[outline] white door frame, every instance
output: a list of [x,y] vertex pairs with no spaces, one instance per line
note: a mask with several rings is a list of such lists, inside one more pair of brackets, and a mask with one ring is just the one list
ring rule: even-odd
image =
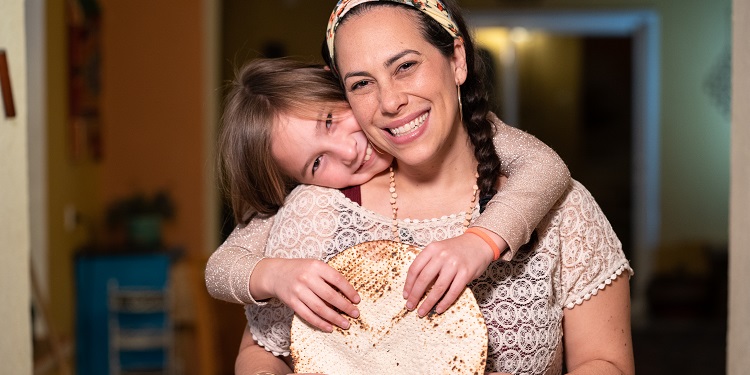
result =
[[633,41],[633,78],[632,169],[631,174],[633,201],[631,216],[633,252],[635,259],[634,267],[638,273],[638,277],[634,279],[633,314],[638,317],[645,317],[645,291],[651,276],[652,253],[659,244],[661,215],[660,208],[660,31],[658,14],[651,10],[597,11],[497,11],[468,12],[467,21],[473,27],[521,27],[531,30],[536,29],[559,34],[594,36],[630,36]]
[[[47,97],[46,18],[46,8],[44,0],[25,0],[25,18],[27,49],[27,78],[28,122],[29,208],[29,216],[32,230],[30,232],[30,254],[41,294],[40,298],[48,300],[48,254],[47,175]],[[37,332],[44,335],[46,328],[42,325],[36,325]]]

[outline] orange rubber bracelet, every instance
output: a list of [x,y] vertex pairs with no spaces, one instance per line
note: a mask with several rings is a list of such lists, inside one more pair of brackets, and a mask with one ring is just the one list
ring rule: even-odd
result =
[[493,261],[497,261],[500,257],[501,252],[497,244],[486,234],[481,230],[475,227],[471,227],[466,229],[465,233],[471,233],[478,236],[489,245],[493,252]]

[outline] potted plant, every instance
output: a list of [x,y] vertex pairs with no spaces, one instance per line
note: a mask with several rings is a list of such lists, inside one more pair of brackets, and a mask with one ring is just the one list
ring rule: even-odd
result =
[[107,211],[107,223],[110,229],[120,232],[124,232],[126,246],[141,248],[157,248],[161,246],[162,236],[162,225],[164,221],[173,218],[175,209],[173,201],[166,191],[160,191],[150,197],[143,193],[137,193],[131,196],[113,202]]

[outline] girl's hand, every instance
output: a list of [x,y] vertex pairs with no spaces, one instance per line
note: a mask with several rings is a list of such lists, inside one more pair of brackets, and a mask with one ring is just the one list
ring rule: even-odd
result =
[[[415,308],[427,290],[430,289],[424,300],[419,307],[418,314],[423,317],[428,314],[436,303],[435,312],[441,313],[448,309],[457,299],[468,283],[480,276],[493,260],[493,251],[481,238],[473,234],[463,234],[454,238],[429,244],[415,259],[408,271],[404,289],[404,298],[407,299],[406,306],[410,311]],[[504,240],[500,239],[501,245],[499,249],[503,250],[507,245]]]
[[267,258],[259,263],[251,278],[259,278],[271,296],[275,296],[311,325],[326,332],[331,332],[334,324],[343,329],[349,329],[349,321],[340,314],[342,312],[354,318],[359,317],[359,310],[353,305],[360,302],[360,297],[354,288],[339,272],[320,260]]

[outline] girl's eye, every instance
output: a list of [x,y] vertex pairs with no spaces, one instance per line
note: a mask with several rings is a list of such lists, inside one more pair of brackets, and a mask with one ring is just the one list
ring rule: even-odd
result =
[[332,125],[332,113],[328,113],[327,117],[326,118],[325,125],[326,129],[330,129],[330,128]]
[[318,169],[320,165],[322,157],[323,156],[320,156],[316,158],[312,165],[312,174],[314,178],[315,173]]

